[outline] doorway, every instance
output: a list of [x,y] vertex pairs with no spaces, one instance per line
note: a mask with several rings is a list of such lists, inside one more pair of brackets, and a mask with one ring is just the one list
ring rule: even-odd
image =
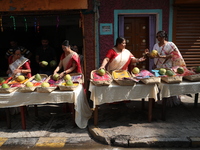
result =
[[[137,58],[139,58],[143,56],[144,54],[144,50],[149,47],[149,18],[147,17],[124,17],[124,38],[128,41],[126,41],[127,43],[126,48],[131,51],[132,54]],[[149,65],[148,60],[145,61],[138,64],[137,65],[138,68],[142,68],[147,69],[149,68]]]

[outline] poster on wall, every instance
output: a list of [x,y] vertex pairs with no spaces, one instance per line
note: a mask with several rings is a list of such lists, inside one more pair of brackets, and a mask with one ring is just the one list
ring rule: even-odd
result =
[[112,23],[100,23],[100,35],[112,35],[113,34]]

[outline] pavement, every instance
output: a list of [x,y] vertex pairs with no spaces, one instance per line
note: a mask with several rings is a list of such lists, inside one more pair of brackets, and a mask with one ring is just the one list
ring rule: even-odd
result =
[[141,104],[141,100],[111,104],[104,104],[99,106],[98,122],[98,126],[93,126],[93,117],[89,120],[87,129],[80,129],[73,125],[72,117],[70,112],[64,112],[62,104],[58,104],[38,105],[38,111],[39,115],[37,118],[34,114],[34,106],[29,106],[27,111],[26,120],[26,130],[22,130],[21,123],[20,114],[11,115],[11,129],[7,129],[5,109],[0,109],[0,147],[18,146],[35,147],[65,147],[65,145],[70,144],[82,143],[93,140],[104,145],[107,145],[121,147],[137,147],[141,148],[152,147],[176,147],[180,148],[195,147],[200,147],[200,107],[194,107],[194,95],[191,97],[185,95],[181,95],[181,104],[173,107],[168,106],[166,110],[166,121],[161,120],[161,104],[155,103],[153,110],[153,117],[152,122],[149,123],[147,118],[148,112],[148,103],[146,99],[145,104],[145,108],[142,110]]

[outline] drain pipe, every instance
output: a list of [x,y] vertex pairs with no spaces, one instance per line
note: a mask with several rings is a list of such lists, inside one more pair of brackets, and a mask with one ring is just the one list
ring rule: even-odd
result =
[[100,58],[99,55],[100,55],[99,48],[99,11],[98,7],[100,6],[100,1],[98,0],[94,0],[94,5],[95,19],[95,68],[98,69],[99,67]]

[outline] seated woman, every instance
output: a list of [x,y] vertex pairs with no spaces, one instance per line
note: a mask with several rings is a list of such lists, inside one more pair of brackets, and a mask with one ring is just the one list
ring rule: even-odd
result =
[[57,67],[54,71],[54,74],[58,73],[62,68],[63,70],[64,71],[60,73],[60,78],[61,78],[66,74],[75,72],[73,73],[82,73],[80,61],[79,55],[71,49],[71,45],[70,47],[69,42],[70,41],[66,40],[62,43],[62,48],[64,52],[61,56],[60,59],[59,65]]
[[108,50],[108,51],[105,58],[104,59],[101,66],[100,65],[100,69],[104,68],[105,69],[106,64],[107,66],[107,71],[120,70],[128,70],[128,68],[129,64],[134,63],[138,63],[146,60],[145,59],[144,57],[139,58],[139,59],[134,57],[132,53],[129,50],[125,49],[126,43],[126,42],[125,38],[119,37],[116,40],[116,44],[112,49]]
[[[7,74],[10,76],[15,77],[13,76],[24,75],[26,77],[30,78],[31,76],[30,60],[21,55],[21,50],[15,50],[12,55],[8,58],[9,69],[7,70]],[[10,114],[12,115],[17,114],[20,112],[19,107],[14,107],[9,109],[10,110]]]
[[31,71],[30,64],[30,60],[26,58],[23,56],[22,55],[20,50],[16,50],[13,52],[13,56],[12,54],[8,59],[9,69],[7,70],[7,74],[10,76],[14,76],[23,75],[29,78],[31,77]]

